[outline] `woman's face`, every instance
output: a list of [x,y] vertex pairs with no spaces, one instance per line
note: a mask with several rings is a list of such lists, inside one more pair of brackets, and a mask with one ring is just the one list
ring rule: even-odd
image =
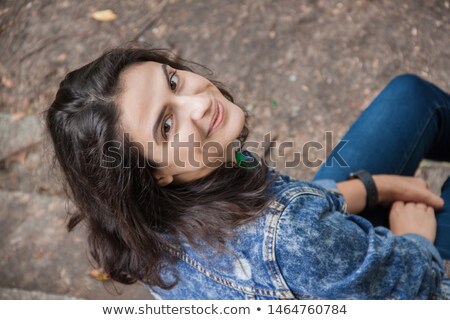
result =
[[151,159],[160,166],[155,172],[154,176],[162,186],[172,183],[180,183],[192,181],[207,175],[225,161],[234,161],[233,154],[230,143],[238,137],[244,126],[245,117],[242,109],[225,98],[215,85],[203,77],[191,72],[173,69],[169,66],[154,62],[145,62],[128,67],[121,75],[122,90],[118,100],[124,132],[129,134],[131,140],[141,146],[146,158]]

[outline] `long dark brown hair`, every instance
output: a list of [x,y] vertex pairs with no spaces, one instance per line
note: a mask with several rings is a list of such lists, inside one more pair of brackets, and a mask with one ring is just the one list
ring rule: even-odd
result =
[[[127,284],[141,281],[146,284],[169,288],[176,283],[165,283],[160,275],[163,266],[175,261],[168,251],[166,246],[177,246],[179,237],[184,237],[194,246],[199,239],[220,247],[235,227],[248,222],[260,213],[268,204],[268,168],[263,161],[255,168],[244,168],[223,164],[206,177],[181,185],[158,186],[151,173],[155,169],[150,159],[143,159],[142,153],[137,152],[132,143],[125,138],[119,123],[120,114],[116,101],[120,93],[119,76],[128,67],[141,62],[152,61],[167,64],[176,69],[192,71],[189,62],[174,55],[169,50],[125,47],[109,50],[94,61],[67,74],[61,83],[55,97],[46,114],[46,123],[55,151],[55,162],[62,170],[66,194],[76,206],[76,210],[70,213],[67,227],[70,231],[83,220],[87,228],[90,253],[97,264],[115,280]],[[220,82],[210,79],[228,100],[234,102],[233,98]],[[244,143],[248,136],[247,113],[243,108],[246,116],[245,126],[238,139]],[[113,153],[110,144],[114,141],[118,143]],[[118,161],[124,165],[117,166]]]

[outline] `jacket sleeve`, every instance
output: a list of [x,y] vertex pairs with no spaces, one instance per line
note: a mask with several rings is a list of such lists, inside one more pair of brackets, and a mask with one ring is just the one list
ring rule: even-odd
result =
[[331,179],[320,179],[318,180],[314,180],[312,183],[320,186],[328,190],[337,191],[339,190],[337,186],[337,182]]
[[305,297],[331,299],[426,299],[439,290],[439,284],[443,275],[443,263],[438,252],[429,240],[416,234],[397,236],[384,227],[373,227],[370,222],[360,216],[344,214],[337,211],[333,203],[342,203],[338,194],[326,193],[326,197],[312,194],[297,196],[288,203],[279,219],[277,228],[275,253],[279,268],[285,281],[293,293],[299,298]]

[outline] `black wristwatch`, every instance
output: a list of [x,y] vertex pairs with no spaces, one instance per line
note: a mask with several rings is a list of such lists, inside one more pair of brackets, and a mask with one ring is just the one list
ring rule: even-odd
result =
[[366,200],[366,206],[364,210],[371,210],[375,208],[377,206],[378,202],[378,193],[377,188],[373,179],[370,173],[364,170],[358,170],[358,171],[350,173],[349,178],[350,179],[352,179],[357,178],[361,180],[365,187],[367,195]]

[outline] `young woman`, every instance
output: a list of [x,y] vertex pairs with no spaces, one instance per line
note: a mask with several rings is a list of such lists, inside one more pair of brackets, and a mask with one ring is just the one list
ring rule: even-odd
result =
[[91,256],[114,280],[128,284],[138,281],[146,284],[155,297],[167,299],[421,299],[450,297],[448,280],[444,272],[444,259],[450,259],[450,179],[443,185],[441,197],[430,191],[423,180],[412,177],[422,158],[450,161],[450,96],[437,87],[413,75],[403,75],[395,78],[368,107],[344,137],[345,147],[333,152],[312,182],[301,181],[276,172],[244,149],[248,132],[246,111],[234,103],[231,95],[217,82],[193,72],[185,61],[163,50],[128,48],[116,48],[104,54],[94,61],[68,74],[61,83],[55,99],[47,113],[47,124],[54,146],[57,160],[64,174],[67,193],[79,210],[71,215],[67,226],[70,231],[81,221],[86,225]]

